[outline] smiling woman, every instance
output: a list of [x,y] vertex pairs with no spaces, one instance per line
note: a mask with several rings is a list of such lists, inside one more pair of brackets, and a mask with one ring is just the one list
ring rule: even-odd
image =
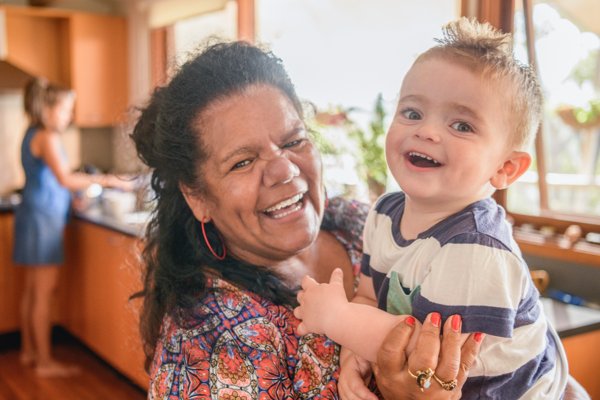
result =
[[[156,193],[157,209],[147,231],[147,246],[143,254],[144,266],[144,305],[141,316],[141,329],[151,380],[149,399],[207,397],[231,399],[338,398],[339,346],[323,335],[298,335],[299,320],[291,313],[301,278],[307,274],[325,283],[337,267],[344,272],[343,285],[347,298],[352,298],[362,255],[362,230],[368,210],[366,204],[334,198],[327,202],[323,185],[321,159],[303,121],[302,107],[278,58],[244,42],[217,43],[183,65],[167,86],[156,90],[132,133],[140,157],[153,171],[151,184]],[[421,393],[417,385],[403,386],[385,374],[404,368],[406,343],[398,342],[398,338],[408,337],[413,327],[400,318],[396,333],[386,345],[394,351],[384,353],[379,360],[398,367],[381,372],[382,388],[410,399]],[[439,328],[432,327],[434,334],[419,345],[437,358],[440,349]],[[473,362],[478,346],[473,339],[463,352],[462,362],[468,366]],[[461,363],[458,342],[444,339],[456,355],[441,362],[457,366]],[[458,398],[440,389],[427,396],[432,399]],[[459,377],[459,388],[467,377],[465,371]],[[375,396],[365,388],[365,396]]]

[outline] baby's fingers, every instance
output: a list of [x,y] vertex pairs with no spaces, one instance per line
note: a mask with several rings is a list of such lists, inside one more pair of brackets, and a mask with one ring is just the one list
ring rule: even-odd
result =
[[377,396],[372,393],[366,386],[363,379],[358,371],[353,368],[344,368],[341,373],[338,385],[338,391],[342,400],[378,400]]
[[303,322],[302,322],[298,325],[297,330],[297,332],[299,336],[303,336],[308,334],[311,332],[306,328],[306,324]]
[[344,391],[340,386],[339,393],[342,400],[378,400],[378,397],[367,388],[362,381],[353,388],[348,388]]
[[332,273],[330,279],[330,284],[338,283],[339,284],[344,285],[343,276],[343,272],[341,268],[336,268]]
[[301,283],[301,285],[304,290],[307,290],[313,287],[318,285],[318,283],[312,278],[308,275],[306,275],[302,278]]
[[303,296],[304,296],[305,292],[304,290],[300,290],[297,295],[297,299],[298,303],[300,303],[301,304]]
[[296,318],[300,320],[302,320],[302,308],[303,307],[299,306],[295,308],[293,313]]

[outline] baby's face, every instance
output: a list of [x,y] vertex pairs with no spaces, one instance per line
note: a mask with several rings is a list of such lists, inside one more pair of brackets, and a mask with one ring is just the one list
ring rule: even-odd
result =
[[502,89],[456,62],[434,57],[414,64],[407,74],[402,85],[398,107],[386,139],[386,157],[390,170],[402,189],[410,198],[423,204],[440,205],[460,208],[490,195],[493,190],[489,180],[502,165],[510,152],[507,145],[511,133]]

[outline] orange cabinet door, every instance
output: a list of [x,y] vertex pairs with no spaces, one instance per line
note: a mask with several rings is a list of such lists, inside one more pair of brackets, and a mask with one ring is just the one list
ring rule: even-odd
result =
[[113,126],[124,120],[128,102],[127,26],[125,18],[78,13],[74,13],[70,18],[70,35],[71,83],[77,94],[77,100],[75,106],[75,124],[80,127],[92,127]]
[[5,47],[0,53],[0,57],[15,66],[25,71],[30,75],[35,76],[45,77],[53,82],[69,87],[70,83],[69,70],[64,66],[68,64],[69,49],[68,36],[69,21],[66,14],[47,12],[47,13],[25,7],[12,7],[0,7],[0,18],[5,18],[4,32],[0,32],[0,40],[4,41]]
[[19,308],[20,300],[24,284],[24,269],[15,267],[12,263],[13,231],[14,217],[12,213],[2,213],[0,216],[0,333],[4,333],[19,330],[20,324]]
[[62,290],[63,306],[68,310],[64,323],[65,327],[102,358],[141,387],[147,389],[149,379],[143,368],[144,358],[138,328],[138,313],[140,300],[129,302],[129,297],[141,288],[141,280],[137,261],[138,240],[129,236],[76,219],[69,232],[68,245],[77,252],[73,256],[71,252],[67,264],[68,269],[64,281],[67,287]]
[[562,342],[566,353],[569,365],[569,372],[588,392],[592,399],[596,399],[600,398],[600,330],[594,331],[562,339]]

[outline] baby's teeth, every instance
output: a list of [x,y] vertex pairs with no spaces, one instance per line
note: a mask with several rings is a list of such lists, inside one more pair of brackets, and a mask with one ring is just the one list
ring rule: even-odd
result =
[[434,159],[426,155],[415,152],[409,152],[409,156],[418,156],[422,158],[426,158],[426,159],[434,162],[435,163],[439,163]]

